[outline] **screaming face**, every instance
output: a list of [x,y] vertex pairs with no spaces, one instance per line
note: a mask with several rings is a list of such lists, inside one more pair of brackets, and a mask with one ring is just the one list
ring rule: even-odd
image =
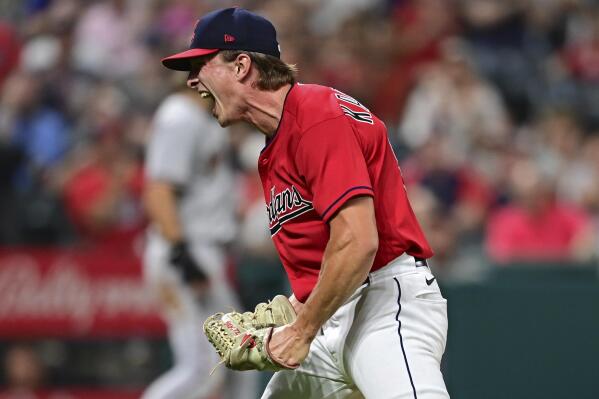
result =
[[205,100],[212,114],[218,121],[221,126],[226,126],[240,119],[238,109],[235,105],[237,97],[234,88],[236,81],[234,75],[234,67],[232,63],[225,62],[218,56],[212,56],[199,57],[191,61],[191,68],[187,83],[188,87],[197,90],[198,94]]

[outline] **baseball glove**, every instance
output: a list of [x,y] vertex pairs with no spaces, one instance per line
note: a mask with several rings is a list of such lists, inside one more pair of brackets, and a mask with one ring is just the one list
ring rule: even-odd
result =
[[227,313],[227,316],[233,319],[235,323],[240,325],[246,329],[252,328],[257,330],[269,327],[276,327],[291,323],[295,320],[296,316],[294,308],[286,296],[282,295],[277,295],[270,301],[266,303],[259,303],[255,308],[254,312],[247,312],[243,313],[233,312]]
[[268,343],[274,327],[269,327],[261,329],[245,328],[227,314],[218,313],[209,317],[204,324],[204,331],[208,339],[214,347],[221,358],[223,363],[230,369],[242,371],[247,370],[266,370],[277,371],[289,368],[275,362],[271,357],[268,350]]
[[218,353],[226,367],[235,370],[267,370],[276,371],[289,368],[275,362],[271,357],[268,351],[268,343],[274,327],[281,326],[293,322],[296,316],[291,304],[285,296],[278,295],[271,302],[258,304],[253,312],[237,313],[239,312],[218,313],[208,318],[204,324],[204,331],[207,337]]

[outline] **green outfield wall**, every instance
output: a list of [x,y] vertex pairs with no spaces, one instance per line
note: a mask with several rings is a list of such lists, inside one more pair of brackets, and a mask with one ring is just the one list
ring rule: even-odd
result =
[[549,267],[515,267],[496,269],[487,280],[476,284],[446,284],[441,288],[448,301],[449,326],[448,340],[443,367],[447,385],[452,398],[459,399],[599,399],[599,281],[596,267],[573,267],[560,265]]

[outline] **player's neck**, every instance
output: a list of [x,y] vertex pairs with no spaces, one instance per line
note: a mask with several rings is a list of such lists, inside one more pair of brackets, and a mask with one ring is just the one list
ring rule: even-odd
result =
[[246,99],[246,104],[247,108],[244,114],[244,119],[253,125],[268,137],[272,137],[278,128],[282,115],[286,96],[292,85],[286,85],[274,91],[252,90],[251,94]]

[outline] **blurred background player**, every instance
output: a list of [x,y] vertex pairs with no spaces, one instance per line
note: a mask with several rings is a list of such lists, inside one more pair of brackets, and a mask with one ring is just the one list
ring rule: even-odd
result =
[[[156,111],[147,153],[147,183],[145,191],[145,202],[151,223],[144,259],[144,271],[147,282],[160,301],[169,332],[169,339],[174,357],[174,367],[149,386],[143,395],[143,399],[187,399],[212,397],[221,390],[224,375],[217,373],[210,378],[210,369],[219,362],[204,335],[201,326],[206,317],[218,308],[236,306],[238,302],[227,280],[225,245],[233,239],[235,232],[235,204],[232,169],[226,161],[228,146],[228,132],[219,127],[208,114],[199,96],[181,92],[169,96]],[[237,374],[229,392],[230,398],[254,398],[256,389],[253,375]]]

